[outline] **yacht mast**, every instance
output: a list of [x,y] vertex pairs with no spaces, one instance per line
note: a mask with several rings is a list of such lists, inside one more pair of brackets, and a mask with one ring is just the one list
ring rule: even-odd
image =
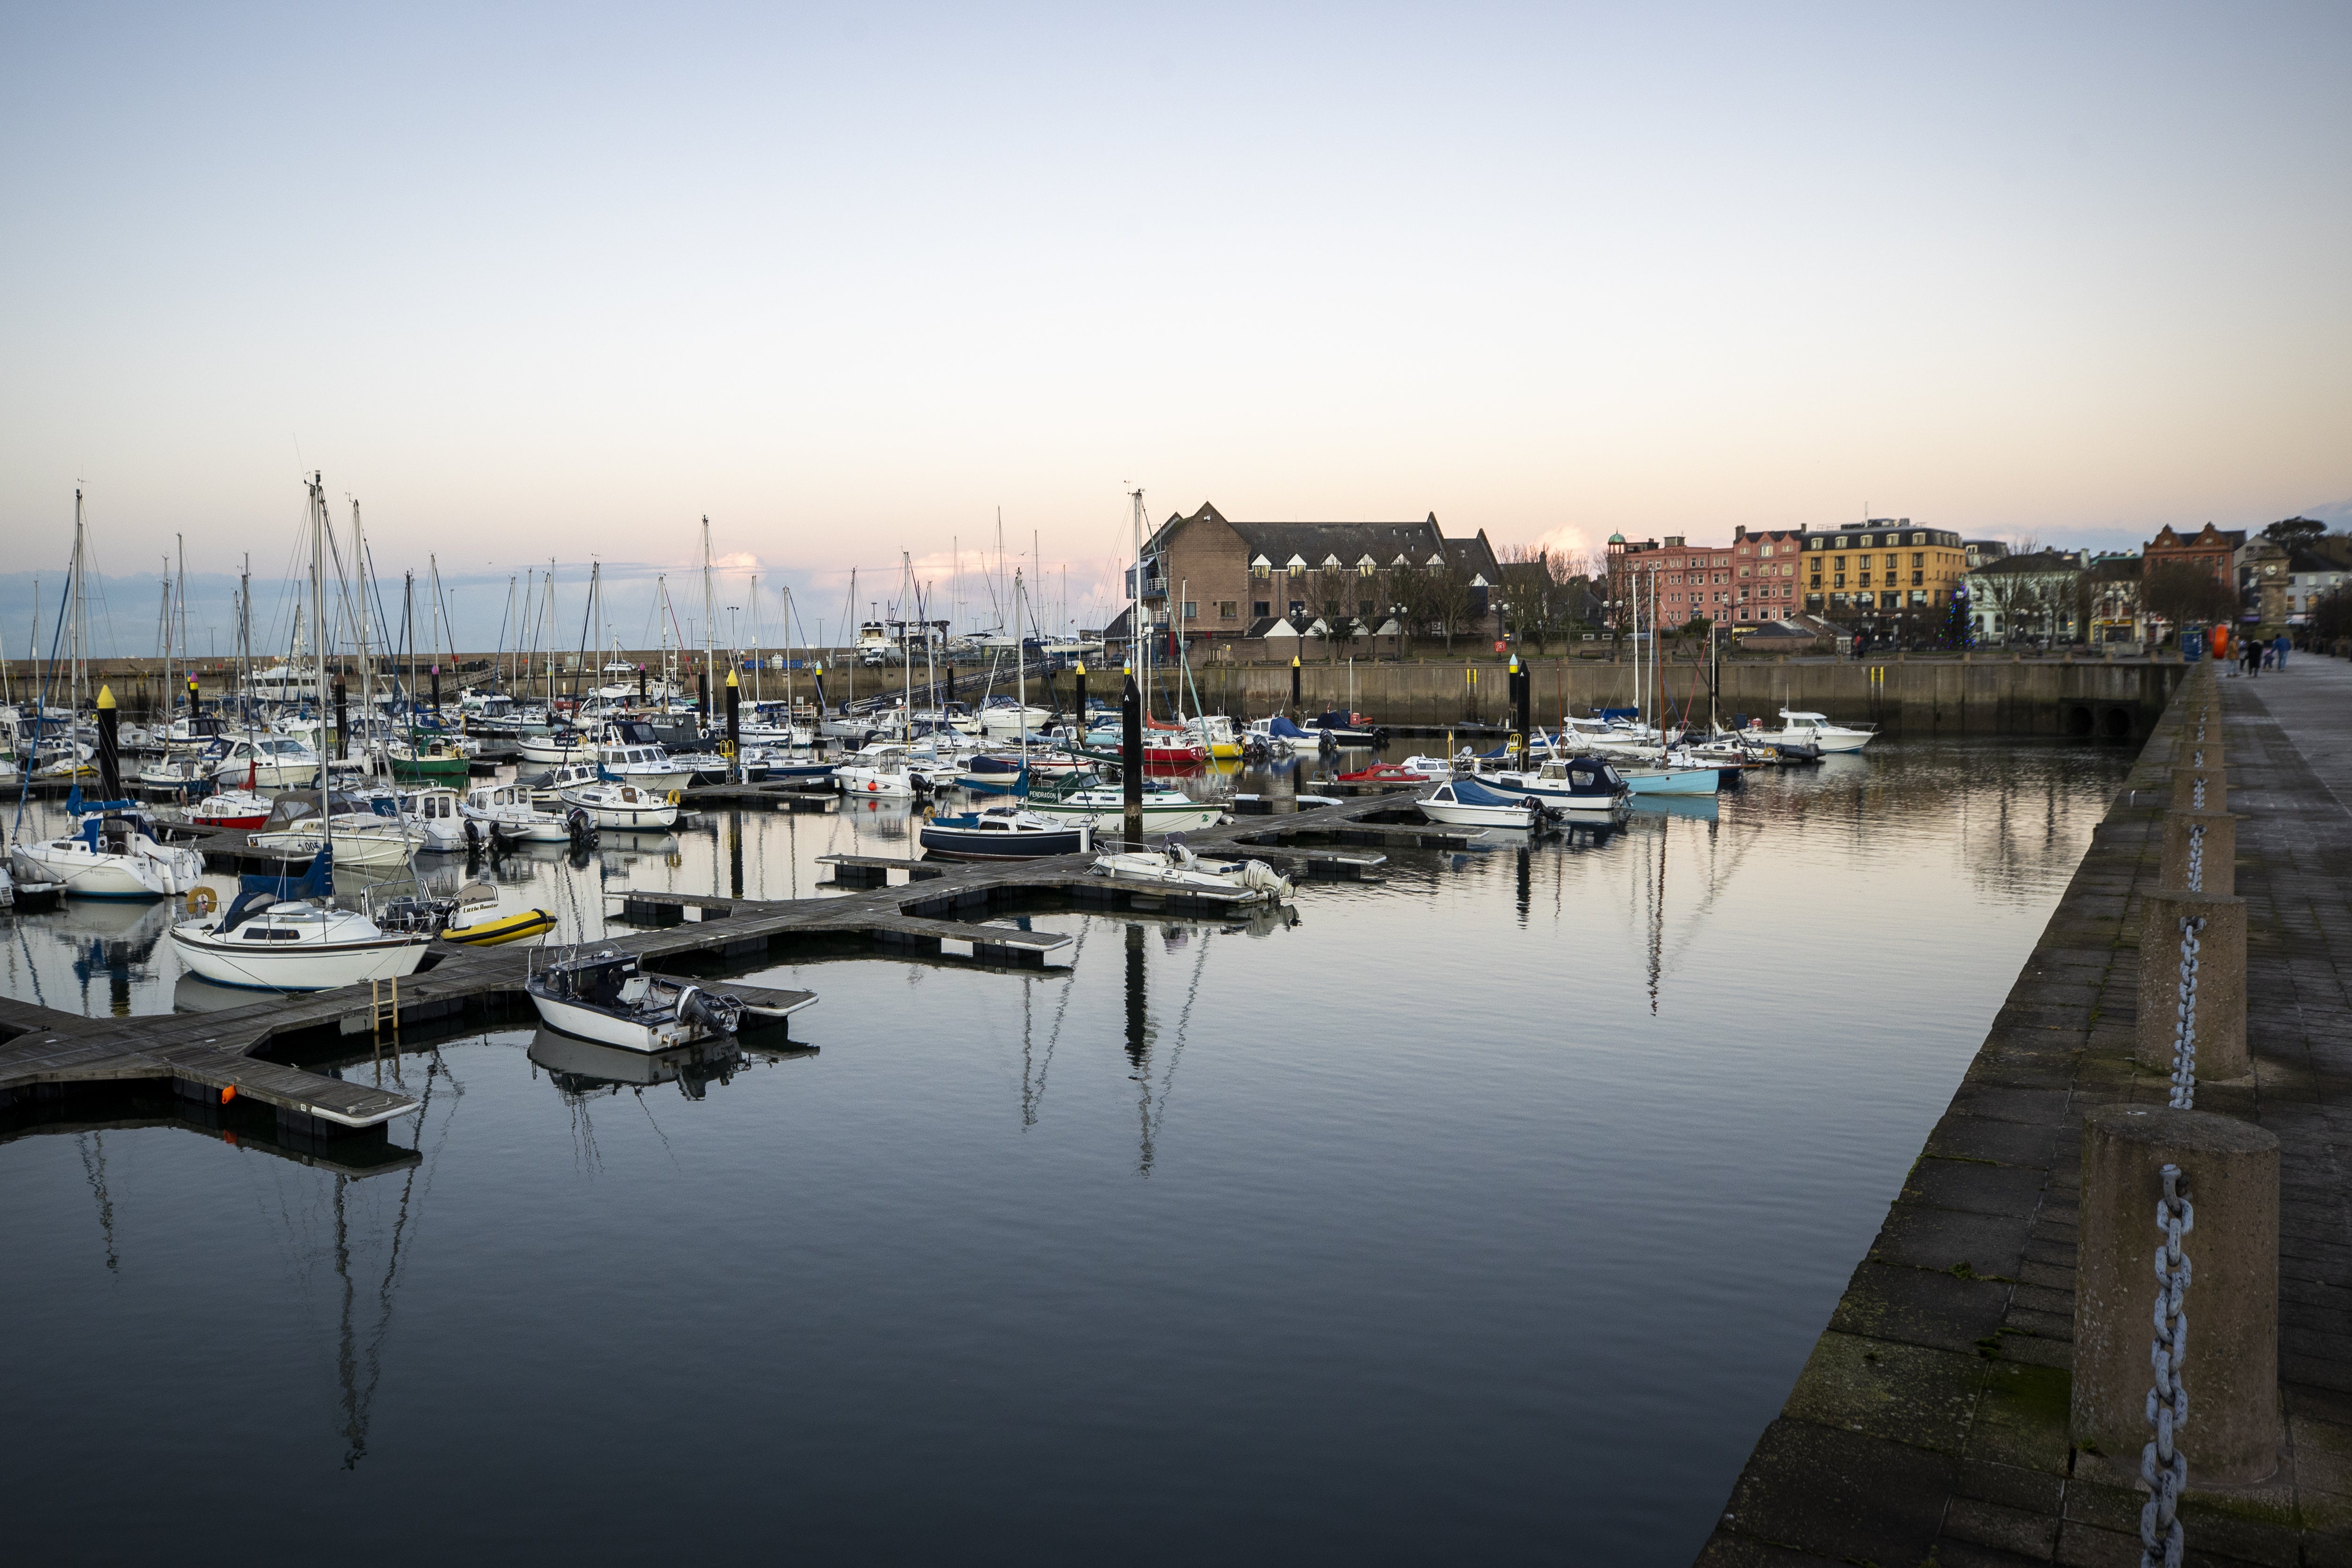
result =
[[708,516],[704,515],[701,521],[703,562],[705,668],[704,672],[706,695],[702,721],[707,731],[710,716],[710,704],[721,700],[716,681],[714,646],[715,602],[712,591],[709,528]]
[[752,700],[756,710],[761,699],[761,665],[763,661],[760,657],[761,637],[761,619],[757,587],[760,574],[753,572],[750,578],[749,601],[753,619],[751,646],[754,676]]
[[314,694],[320,720],[318,779],[323,849],[331,875],[331,785],[324,745],[324,716],[328,708],[323,653],[325,644],[322,609],[324,542],[326,508],[321,474],[314,470],[309,498],[313,546],[310,579],[310,618],[313,639],[321,654],[314,667]]
[[[368,562],[360,504],[355,497],[351,499],[353,548],[359,601],[355,631],[360,667],[361,701],[358,711],[361,716],[361,755],[363,773],[374,773],[374,759],[369,748],[373,738],[373,660],[369,635],[372,601],[368,588]],[[322,723],[320,733],[322,765],[324,757]]]

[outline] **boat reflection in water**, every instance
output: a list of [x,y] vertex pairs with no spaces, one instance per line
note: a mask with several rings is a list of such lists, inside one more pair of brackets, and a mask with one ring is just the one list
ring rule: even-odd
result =
[[718,1037],[665,1051],[648,1053],[621,1049],[580,1039],[542,1027],[535,1032],[528,1051],[530,1060],[546,1071],[560,1092],[574,1101],[675,1082],[685,1098],[699,1102],[711,1083],[729,1084],[738,1072],[756,1064],[774,1065],[817,1055],[818,1047],[789,1041],[777,1030],[768,1041],[734,1036]]

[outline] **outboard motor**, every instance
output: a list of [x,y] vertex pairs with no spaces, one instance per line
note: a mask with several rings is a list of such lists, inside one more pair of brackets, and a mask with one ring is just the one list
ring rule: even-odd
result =
[[596,842],[598,832],[593,815],[585,807],[574,806],[566,813],[565,827],[571,842],[576,849]]
[[733,1035],[739,1028],[743,1010],[740,998],[721,993],[711,993],[694,987],[687,987],[681,991],[674,1014],[680,1022],[694,1022],[718,1035]]

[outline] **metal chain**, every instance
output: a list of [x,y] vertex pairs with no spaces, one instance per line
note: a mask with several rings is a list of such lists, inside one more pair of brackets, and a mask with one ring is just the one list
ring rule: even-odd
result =
[[2193,779],[2193,792],[2192,810],[2201,812],[2206,809],[2207,788],[2205,776],[2201,772]]
[[2181,935],[2175,1049],[2169,1101],[2172,1109],[2194,1109],[2200,940],[2199,934],[2205,925],[2205,917],[2183,917],[2180,923]]
[[2161,1166],[2162,1194],[2156,1215],[2162,1241],[2155,1254],[2154,1271],[2159,1286],[2155,1301],[2151,1361],[2154,1381],[2146,1397],[2145,1416],[2155,1436],[2144,1448],[2140,1472],[2150,1491],[2141,1515],[2142,1568],[2180,1568],[2185,1552],[2185,1535],[2177,1509],[2188,1478],[2187,1459],[2177,1441],[2189,1418],[2188,1396],[2183,1380],[2188,1327],[2183,1303],[2192,1268],[2180,1242],[2193,1228],[2193,1214],[2178,1166]]
[[2186,875],[2188,892],[2201,894],[2202,885],[2205,826],[2202,822],[2192,823],[2189,834]]

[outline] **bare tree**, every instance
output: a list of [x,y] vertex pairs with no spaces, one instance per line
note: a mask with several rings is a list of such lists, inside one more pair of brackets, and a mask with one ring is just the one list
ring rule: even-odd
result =
[[2149,564],[2143,572],[2140,592],[2141,601],[2149,614],[2166,621],[2176,632],[2188,624],[2231,621],[2239,610],[2239,595],[2234,588],[2221,580],[2205,565],[2184,560],[2165,560]]

